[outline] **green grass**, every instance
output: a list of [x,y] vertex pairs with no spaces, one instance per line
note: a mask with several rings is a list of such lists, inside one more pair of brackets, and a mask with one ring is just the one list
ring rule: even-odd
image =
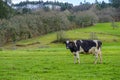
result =
[[[17,44],[21,44],[23,45],[32,43],[36,42],[40,42],[40,44],[32,45],[24,47],[17,47],[16,46],[17,50],[11,50],[13,45],[9,44],[3,47],[4,49],[0,51],[0,80],[119,80],[120,78],[120,35],[119,37],[120,32],[120,28],[113,30],[109,23],[105,23],[103,24],[96,24],[95,26],[87,27],[89,28],[78,29],[66,31],[66,37],[72,39],[88,39],[90,35],[90,32],[96,32],[96,34],[101,41],[102,39],[103,44],[102,48],[103,58],[103,64],[93,64],[95,57],[92,55],[85,55],[81,54],[80,56],[81,60],[81,64],[74,64],[73,61],[73,56],[68,49],[67,51],[64,44],[56,44],[50,43],[56,39],[56,33],[53,33],[49,34],[39,37],[27,40],[25,40],[15,43]],[[105,34],[100,34],[103,33]]]
[[0,80],[69,80],[67,79],[74,80],[114,80],[119,80],[120,78],[120,59],[120,55],[119,53],[120,47],[104,46],[102,50],[103,52],[103,64],[93,64],[94,58],[94,56],[90,55],[80,55],[81,59],[81,64],[73,64],[73,58],[72,54],[63,47],[61,49],[60,47],[54,48],[47,48],[35,50],[27,50],[21,51],[23,50],[13,51],[1,51],[0,54]]

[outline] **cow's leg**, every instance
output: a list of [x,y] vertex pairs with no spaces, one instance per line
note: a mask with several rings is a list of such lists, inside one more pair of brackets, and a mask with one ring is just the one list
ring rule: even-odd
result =
[[95,50],[95,60],[94,64],[96,64],[98,59],[98,52],[99,51]]
[[74,57],[74,64],[76,64],[77,57],[76,53],[73,53]]
[[78,63],[80,63],[80,61],[79,52],[76,52],[76,55]]
[[80,63],[80,61],[79,52],[75,52],[77,53],[74,53],[74,63],[78,63],[76,62]]
[[94,64],[96,64],[98,59],[98,54],[96,52],[95,56],[95,60]]
[[99,47],[99,51],[100,63],[102,63],[102,53],[100,48]]

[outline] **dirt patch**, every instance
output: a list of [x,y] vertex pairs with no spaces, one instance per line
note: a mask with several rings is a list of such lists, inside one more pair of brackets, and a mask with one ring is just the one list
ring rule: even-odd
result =
[[35,43],[23,44],[16,44],[16,46],[20,47],[24,47],[33,45],[40,44],[40,42],[33,42]]

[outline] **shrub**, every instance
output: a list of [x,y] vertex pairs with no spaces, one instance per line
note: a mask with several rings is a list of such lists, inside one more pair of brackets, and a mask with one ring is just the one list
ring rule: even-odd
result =
[[91,32],[90,35],[90,39],[93,40],[98,40],[98,39],[97,35],[93,32]]
[[66,38],[64,37],[66,36],[64,31],[61,31],[57,32],[57,42],[64,42]]

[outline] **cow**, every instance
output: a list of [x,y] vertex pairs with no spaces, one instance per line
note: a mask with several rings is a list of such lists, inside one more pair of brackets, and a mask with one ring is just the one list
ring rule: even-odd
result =
[[74,63],[78,63],[76,62],[80,63],[80,60],[79,53],[87,54],[91,54],[95,55],[95,59],[94,64],[96,64],[98,59],[98,55],[100,58],[100,63],[102,63],[102,55],[101,50],[102,42],[98,40],[76,40],[72,41],[68,40],[66,41],[65,42],[67,50],[68,49],[73,53],[74,57]]

